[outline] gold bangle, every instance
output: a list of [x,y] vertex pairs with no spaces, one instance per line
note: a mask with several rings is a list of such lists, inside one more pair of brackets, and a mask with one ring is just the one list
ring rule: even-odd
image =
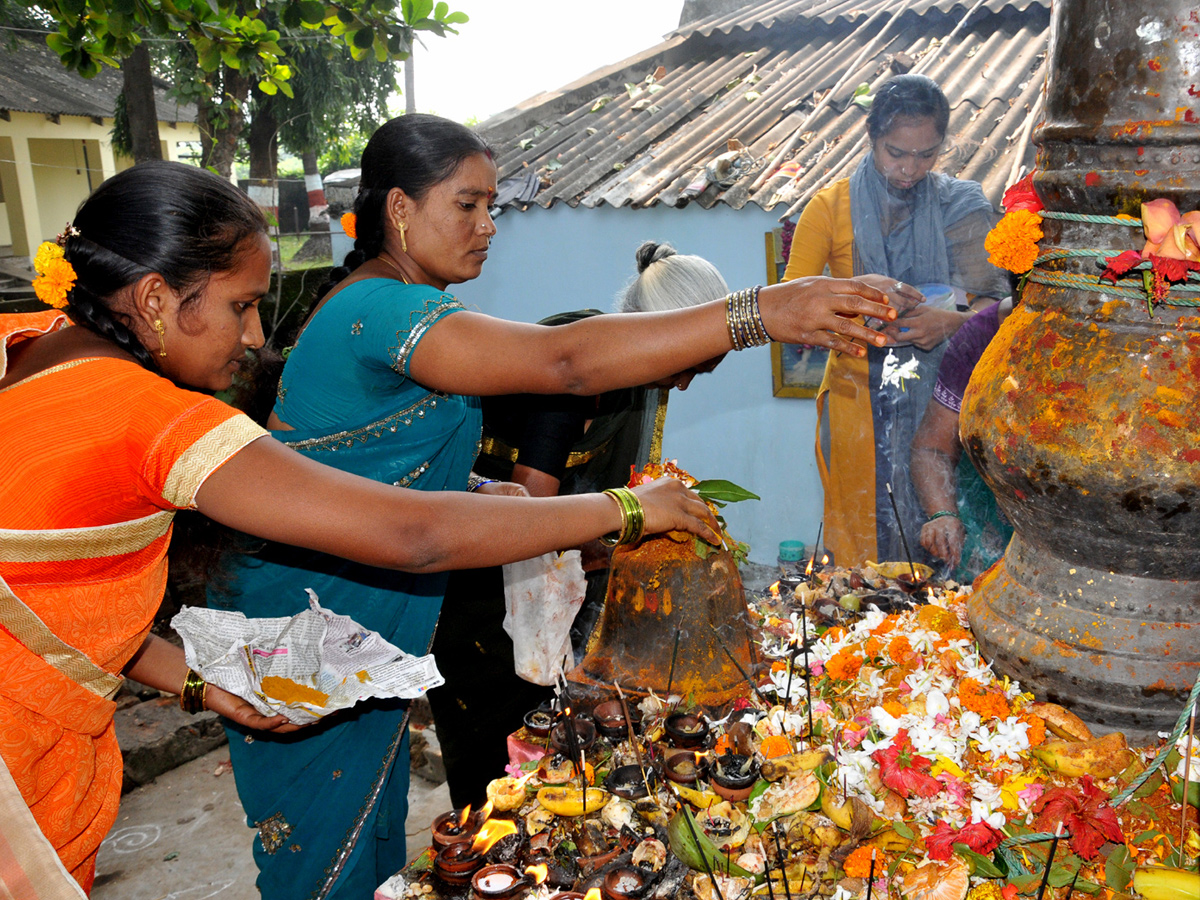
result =
[[621,511],[622,525],[619,533],[611,533],[600,539],[609,546],[637,543],[643,537],[645,528],[645,512],[638,497],[630,488],[617,488],[603,491],[616,501]]
[[616,531],[611,532],[600,537],[600,541],[607,546],[615,546],[619,544],[627,528],[628,516],[626,508],[619,495],[616,489],[610,489],[602,492],[613,499],[617,504],[621,517],[621,527]]
[[196,714],[205,710],[207,683],[198,673],[189,668],[183,684],[180,691],[179,700],[181,710],[191,714]]

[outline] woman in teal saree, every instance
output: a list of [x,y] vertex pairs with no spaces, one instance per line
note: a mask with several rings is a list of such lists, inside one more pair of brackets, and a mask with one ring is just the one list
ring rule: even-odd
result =
[[[820,279],[765,288],[752,299],[717,301],[674,312],[596,317],[556,328],[512,323],[465,311],[444,289],[479,276],[495,229],[490,213],[497,171],[485,144],[465,127],[433,116],[407,115],[387,123],[373,136],[364,153],[356,213],[355,249],[332,277],[286,363],[268,428],[293,449],[353,473],[419,490],[466,489],[482,432],[478,396],[526,392],[591,394],[658,381],[739,348],[765,343],[768,337],[863,353],[849,338],[880,345],[884,337],[850,320],[846,314],[893,319],[883,294],[859,283]],[[403,865],[408,764],[405,713],[401,705],[374,703],[281,741],[229,731],[235,777],[248,820],[260,832],[254,846],[261,895],[268,900],[362,898]],[[409,653],[424,653],[431,639],[443,594],[445,575],[402,575],[271,545],[240,558],[225,589],[210,589],[211,603],[255,616],[291,615],[306,607],[305,587],[316,591],[323,606],[378,631]],[[515,493],[519,487],[488,482],[479,493]],[[528,500],[535,504],[559,504],[569,497]],[[512,536],[498,533],[493,544],[502,545]]]

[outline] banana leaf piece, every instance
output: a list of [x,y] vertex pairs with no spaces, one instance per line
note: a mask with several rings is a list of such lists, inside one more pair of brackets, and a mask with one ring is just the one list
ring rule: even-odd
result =
[[681,805],[679,812],[672,816],[668,826],[668,833],[671,852],[694,871],[718,873],[752,879],[757,884],[762,884],[764,875],[751,872],[737,865],[725,854],[721,852],[696,822],[690,811],[685,805]]

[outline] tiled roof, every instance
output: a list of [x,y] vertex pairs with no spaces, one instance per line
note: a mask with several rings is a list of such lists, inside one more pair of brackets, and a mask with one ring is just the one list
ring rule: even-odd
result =
[[[55,54],[40,41],[9,41],[3,38],[0,42],[0,110],[100,118],[113,116],[116,99],[122,89],[123,78],[119,70],[106,66],[93,79],[86,79],[66,69]],[[167,96],[168,84],[155,78],[155,97],[159,122],[195,122],[197,113],[195,105],[178,103]]]
[[1048,0],[979,0],[968,5],[952,0],[769,0],[687,22],[657,46],[549,94],[543,94],[483,123],[480,129],[496,148],[500,180],[523,179],[517,190],[500,191],[510,204],[632,205],[725,203],[737,209],[750,202],[782,214],[799,209],[816,188],[851,171],[865,150],[865,112],[852,101],[860,83],[876,88],[896,71],[920,71],[941,83],[952,105],[946,152],[939,161],[939,171],[979,180],[994,203],[1020,165],[1032,166],[1033,152],[1029,139],[1044,81],[1049,24]]

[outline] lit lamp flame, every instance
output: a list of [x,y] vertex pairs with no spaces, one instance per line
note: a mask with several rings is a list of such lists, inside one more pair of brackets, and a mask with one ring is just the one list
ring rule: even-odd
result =
[[777,598],[780,594],[780,582],[776,580],[768,589],[772,596]]
[[814,565],[814,557],[810,557],[805,569],[805,576],[808,577],[812,576]]
[[821,564],[823,567],[828,565],[830,560],[828,554],[823,554]]
[[545,882],[548,875],[548,866],[544,864],[539,864],[526,867],[525,874],[532,876],[536,884],[540,885]]
[[486,821],[472,842],[472,853],[485,854],[496,842],[507,836],[517,833],[517,826],[510,820],[500,819]]
[[[480,822],[485,822],[490,819],[494,806],[493,801],[489,800],[480,808],[477,815]],[[464,821],[466,821],[466,817],[469,816],[470,807],[468,806],[465,811]]]
[[600,890],[597,888],[593,887],[586,892],[584,900],[602,900],[602,896]]
[[523,788],[537,773],[535,769],[523,775],[516,780],[515,786],[518,788]]

